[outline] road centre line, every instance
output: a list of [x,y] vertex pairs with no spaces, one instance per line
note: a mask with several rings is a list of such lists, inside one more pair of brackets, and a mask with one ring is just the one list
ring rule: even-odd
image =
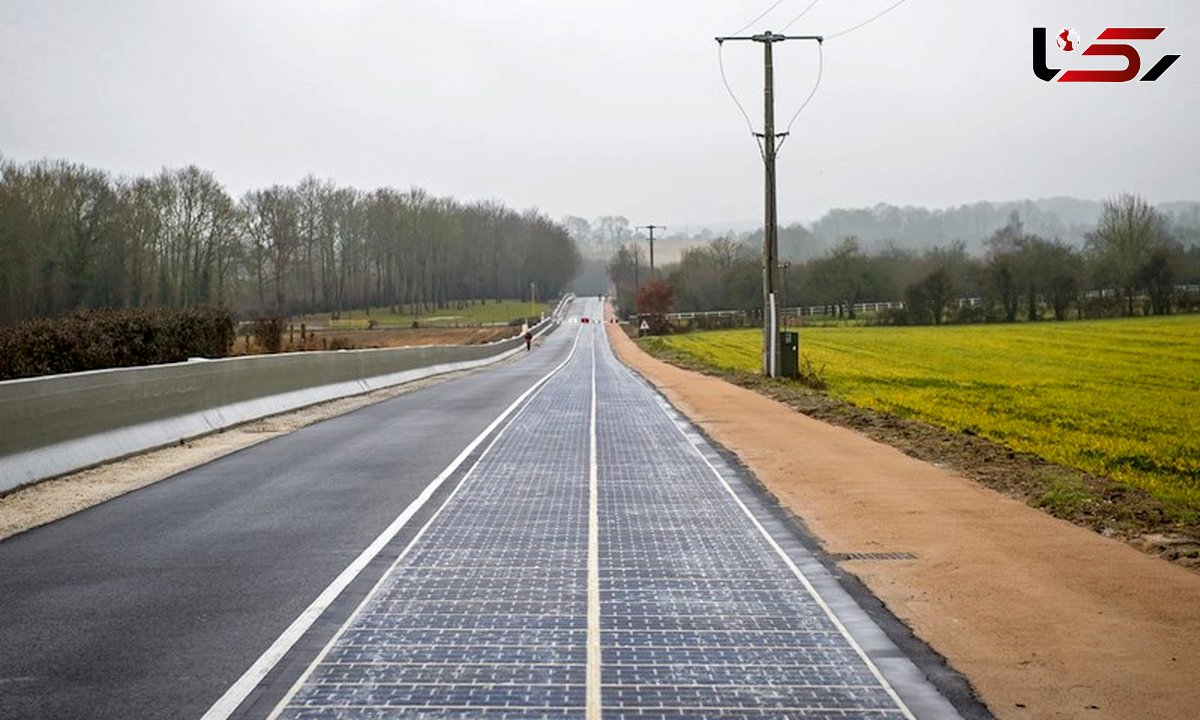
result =
[[398,534],[444,483],[497,427],[569,363],[574,357],[582,330],[581,325],[567,358],[531,386],[516,399],[462,450],[459,454],[393,521],[362,553],[341,572],[244,673],[202,716],[201,720],[227,720],[345,589],[362,571]]
[[601,634],[600,630],[601,614],[599,568],[598,466],[597,430],[596,339],[593,339],[591,350],[591,394],[589,444],[589,506],[587,572],[587,641],[586,664],[586,720],[600,720],[602,708],[601,685]]
[[[526,402],[494,436],[458,484],[447,496],[439,507],[428,519],[384,573],[379,578],[341,625],[275,706],[268,716],[268,720],[274,720],[285,710],[290,699],[295,696],[339,640],[361,614],[363,609],[382,587],[390,575],[394,572],[440,516],[443,511],[465,486],[478,467],[507,430],[520,418],[532,402]],[[533,401],[546,385],[542,385],[528,400]],[[567,360],[574,356],[574,344]],[[507,647],[507,645],[497,645],[497,647]],[[342,683],[350,686],[354,683]],[[443,643],[442,647],[450,646]]]

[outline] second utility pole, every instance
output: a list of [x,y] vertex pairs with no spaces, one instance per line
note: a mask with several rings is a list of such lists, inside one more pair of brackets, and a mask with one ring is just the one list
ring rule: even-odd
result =
[[779,375],[778,312],[776,304],[776,289],[779,284],[778,251],[778,234],[776,192],[776,138],[784,136],[775,134],[774,115],[773,61],[773,44],[787,40],[814,40],[820,43],[824,38],[815,35],[789,36],[768,31],[758,35],[723,37],[715,38],[719,44],[725,41],[750,41],[762,43],[764,47],[764,128],[761,147],[765,168],[765,197],[763,281],[763,372],[771,378]]
[[637,226],[637,229],[648,229],[649,233],[649,242],[650,252],[649,257],[651,274],[653,277],[654,271],[654,231],[657,229],[666,229],[666,226],[660,226],[651,224],[646,226]]

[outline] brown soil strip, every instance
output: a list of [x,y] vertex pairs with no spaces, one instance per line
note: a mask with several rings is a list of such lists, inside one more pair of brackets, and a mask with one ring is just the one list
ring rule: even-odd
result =
[[953,472],[847,429],[800,414],[788,405],[718,378],[672,366],[643,353],[617,326],[608,325],[619,357],[649,380],[715,440],[737,455],[772,494],[803,520],[829,553],[910,552],[915,560],[845,561],[840,566],[854,574],[902,621],[971,681],[991,710],[1000,718],[1195,718],[1200,696],[1194,675],[1200,658],[1200,574],[1147,555],[1122,542],[1055,518]]

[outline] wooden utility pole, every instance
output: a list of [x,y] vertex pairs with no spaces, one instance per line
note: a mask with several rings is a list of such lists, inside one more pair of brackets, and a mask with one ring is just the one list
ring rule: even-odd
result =
[[774,122],[773,55],[774,35],[768,31],[761,37],[764,50],[764,115],[763,154],[765,166],[765,198],[763,291],[764,303],[764,373],[771,377],[777,377],[778,356],[777,345],[777,313],[775,305],[775,292],[779,277],[777,265],[778,248],[777,227],[776,166],[777,149]]
[[649,258],[651,275],[654,276],[654,231],[657,229],[666,229],[666,226],[660,226],[651,224],[646,226],[637,226],[637,229],[647,229],[649,233]]
[[765,189],[763,267],[763,372],[770,377],[777,377],[779,368],[777,289],[779,285],[777,204],[776,199],[776,140],[785,135],[775,133],[773,71],[773,44],[787,40],[812,40],[819,43],[823,41],[822,36],[810,35],[791,36],[766,32],[751,36],[716,37],[718,43],[729,41],[749,41],[762,43],[764,48],[764,133],[754,135],[762,140],[760,145],[765,168]]
[[635,287],[634,308],[636,313],[637,307],[637,296],[640,291],[639,266],[640,246],[635,243],[633,247],[633,255],[635,263],[634,271],[635,279]]

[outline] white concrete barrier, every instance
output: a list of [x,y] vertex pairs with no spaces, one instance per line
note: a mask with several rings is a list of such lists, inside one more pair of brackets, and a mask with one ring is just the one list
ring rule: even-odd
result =
[[[524,350],[522,338],[516,337],[492,344],[310,352],[193,361],[165,365],[112,369],[0,382],[0,495],[20,486],[154,448],[165,446],[255,419],[336,398],[345,397],[422,378],[494,363]],[[544,334],[556,327],[569,301],[566,297],[552,316],[533,328],[536,334]]]

